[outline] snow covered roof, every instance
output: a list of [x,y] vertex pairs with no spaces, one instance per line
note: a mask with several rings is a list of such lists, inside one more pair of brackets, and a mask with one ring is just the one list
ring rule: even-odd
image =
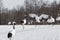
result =
[[39,21],[40,18],[37,16],[35,16],[35,18],[36,22],[40,23],[40,19]]

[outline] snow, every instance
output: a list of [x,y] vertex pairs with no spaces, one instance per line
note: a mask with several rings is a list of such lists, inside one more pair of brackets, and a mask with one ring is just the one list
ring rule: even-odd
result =
[[41,20],[42,18],[46,19],[50,16],[46,14],[42,14],[39,16]]
[[12,22],[8,22],[8,25],[12,24],[10,23]]
[[28,16],[33,18],[37,15],[35,14],[29,14],[30,15]]
[[42,21],[39,21],[43,18],[46,19],[50,16],[46,14],[42,14],[39,16],[35,14],[29,14],[30,17],[34,18],[35,17],[36,22],[40,23]]
[[60,21],[60,17],[58,17],[57,16],[56,21]]
[[[24,25],[24,29],[23,31],[22,25],[16,25],[16,33],[14,37],[13,36],[12,40],[60,40],[60,25],[28,25]],[[12,30],[12,25],[0,25],[0,40],[9,40],[7,37],[8,32]],[[36,28],[34,27],[36,26]],[[53,27],[52,28],[52,26],[53,26]]]
[[[41,22],[40,20],[42,20],[43,17],[44,19],[48,19],[47,21],[48,23],[52,23],[55,22],[55,19],[51,16],[51,18],[49,18],[49,15],[46,14],[42,14],[39,16],[35,14],[29,14],[30,17],[34,18],[34,16],[37,23],[40,23]],[[49,18],[49,19],[48,18]],[[44,21],[44,20],[43,20]]]
[[40,17],[37,16],[39,15],[33,14],[29,14],[30,17],[33,18],[35,17],[36,22],[40,23],[40,19],[39,21]]
[[36,22],[40,23],[40,17],[36,16],[35,17]]
[[51,18],[47,20],[48,23],[52,23],[56,21],[55,20],[51,15]]

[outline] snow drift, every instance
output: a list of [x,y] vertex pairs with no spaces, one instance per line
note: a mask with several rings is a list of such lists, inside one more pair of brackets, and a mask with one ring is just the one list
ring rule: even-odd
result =
[[[26,25],[24,26],[25,28],[26,29],[22,30],[22,25],[16,25],[16,35],[11,39],[14,40],[60,40],[60,25]],[[11,29],[12,31],[12,25],[1,25],[0,28],[0,40],[10,40],[7,38],[7,34]],[[36,26],[36,28],[34,27]],[[52,26],[53,26],[53,27],[52,28]]]

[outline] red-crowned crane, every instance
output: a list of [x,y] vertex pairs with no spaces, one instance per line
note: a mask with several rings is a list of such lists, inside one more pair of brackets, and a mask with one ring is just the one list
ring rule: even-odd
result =
[[11,40],[11,39],[15,34],[15,28],[16,22],[15,21],[11,24],[13,24],[13,30],[12,30],[8,33],[7,37]]
[[22,25],[24,31],[24,24],[26,24],[26,19],[22,19],[24,20],[20,21]]

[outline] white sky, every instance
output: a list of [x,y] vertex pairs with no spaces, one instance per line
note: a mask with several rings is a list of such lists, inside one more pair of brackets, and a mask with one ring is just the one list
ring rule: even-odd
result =
[[[24,1],[26,0],[3,0],[3,4],[5,8],[11,9],[15,7],[15,9],[17,5],[21,5],[19,6],[24,5]],[[48,0],[49,2],[50,3],[54,1],[55,0]],[[56,0],[58,3],[60,0]],[[48,1],[46,0],[45,0],[43,1]]]
[[49,1],[47,2],[51,3],[55,1],[56,1],[58,4],[60,0],[43,0],[45,1]]
[[24,5],[24,0],[3,0],[3,4],[5,8],[11,9],[15,7],[15,9],[17,5],[21,5],[19,6]]

